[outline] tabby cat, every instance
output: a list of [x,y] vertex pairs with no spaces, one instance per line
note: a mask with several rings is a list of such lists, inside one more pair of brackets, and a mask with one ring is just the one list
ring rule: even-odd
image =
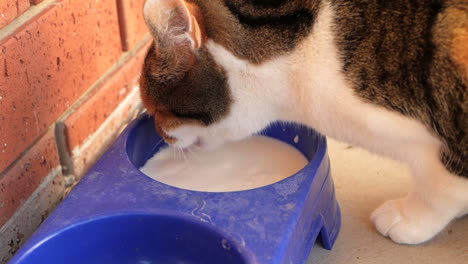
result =
[[380,233],[398,243],[417,244],[431,239],[454,219],[468,213],[468,0],[462,0],[211,0],[146,0],[143,15],[155,40],[147,53],[141,79],[141,95],[148,112],[155,116],[157,129],[167,142],[179,148],[185,148],[195,144],[203,148],[213,148],[227,141],[239,140],[258,132],[277,120],[303,123],[328,136],[404,162],[411,168],[414,184],[406,197],[386,202],[372,213],[371,218]]

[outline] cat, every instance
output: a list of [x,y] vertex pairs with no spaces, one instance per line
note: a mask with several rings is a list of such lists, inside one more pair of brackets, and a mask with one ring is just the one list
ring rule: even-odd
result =
[[414,184],[406,197],[386,202],[372,213],[371,219],[380,233],[398,243],[417,244],[430,240],[452,221],[468,212],[468,5],[467,0],[422,0],[418,1],[396,0],[388,1],[362,0],[147,0],[143,11],[145,20],[154,40],[146,56],[140,81],[141,97],[146,110],[156,119],[156,128],[167,142],[179,148],[186,148],[193,145],[208,149],[218,146],[225,142],[243,139],[263,129],[275,121],[297,122],[310,126],[325,135],[406,163],[411,169]]

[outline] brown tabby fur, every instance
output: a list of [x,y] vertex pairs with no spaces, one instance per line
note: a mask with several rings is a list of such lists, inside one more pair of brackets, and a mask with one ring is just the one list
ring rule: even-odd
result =
[[356,94],[368,101],[417,119],[424,123],[438,137],[448,146],[443,150],[442,159],[451,172],[468,177],[468,167],[466,163],[468,159],[468,102],[467,92],[468,76],[466,72],[466,62],[459,57],[468,52],[468,42],[462,43],[458,40],[454,47],[454,40],[464,38],[460,35],[454,36],[454,31],[461,32],[468,29],[468,1],[435,1],[431,0],[411,1],[404,0],[384,1],[343,1],[335,0],[335,4],[338,16],[336,27],[339,37],[337,41],[341,47],[344,60],[343,70],[354,84]]
[[[355,93],[364,100],[416,119],[425,124],[429,130],[446,144],[440,157],[451,172],[468,178],[468,91],[468,0],[330,0],[337,17],[335,21],[336,42],[343,60],[343,71],[353,86]],[[322,0],[185,0],[199,8],[200,13],[204,40],[208,38],[220,44],[236,56],[255,64],[259,64],[292,51],[306,37],[311,34]],[[189,70],[172,71],[181,55],[161,44],[161,40],[156,40],[155,47],[150,49],[145,64],[141,82],[143,99],[150,112],[156,113],[156,117],[172,120],[170,124],[190,120],[208,125],[220,119],[229,113],[230,94],[226,82],[225,71],[213,61],[210,54],[202,47],[198,54],[185,54],[194,66]]]

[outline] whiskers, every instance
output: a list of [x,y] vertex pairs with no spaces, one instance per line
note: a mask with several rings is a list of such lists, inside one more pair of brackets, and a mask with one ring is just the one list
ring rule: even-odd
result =
[[172,147],[173,151],[172,152],[174,156],[174,159],[177,160],[184,160],[181,151],[182,153],[182,149],[176,147]]
[[201,148],[197,146],[193,146],[188,148],[187,149],[188,153],[190,157],[191,158],[192,158],[198,161],[200,160],[199,155],[199,153],[198,153]]
[[163,138],[162,138],[153,146],[158,147],[159,146],[162,141],[163,143]]
[[187,162],[188,159],[186,153],[186,149],[178,149],[181,154],[182,158],[183,161],[186,162]]
[[191,157],[191,156],[195,153],[191,152],[190,148],[184,148],[186,149],[178,148],[174,148],[173,154],[174,152],[174,158],[184,163],[187,163]]
[[[201,147],[194,144],[189,147],[185,148],[181,148],[171,145],[167,146],[171,149],[170,154],[172,156],[172,160],[184,163],[188,163],[191,159],[195,159],[196,161],[200,161],[200,151],[202,151],[202,147]],[[160,143],[159,141],[158,144]]]

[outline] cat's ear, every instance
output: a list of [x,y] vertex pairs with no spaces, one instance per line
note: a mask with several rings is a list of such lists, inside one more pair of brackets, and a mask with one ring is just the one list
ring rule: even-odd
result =
[[143,12],[145,20],[155,38],[170,45],[182,45],[189,42],[194,49],[200,48],[202,44],[202,33],[199,22],[196,17],[199,16],[199,11],[193,4],[187,3],[183,0],[146,0]]

